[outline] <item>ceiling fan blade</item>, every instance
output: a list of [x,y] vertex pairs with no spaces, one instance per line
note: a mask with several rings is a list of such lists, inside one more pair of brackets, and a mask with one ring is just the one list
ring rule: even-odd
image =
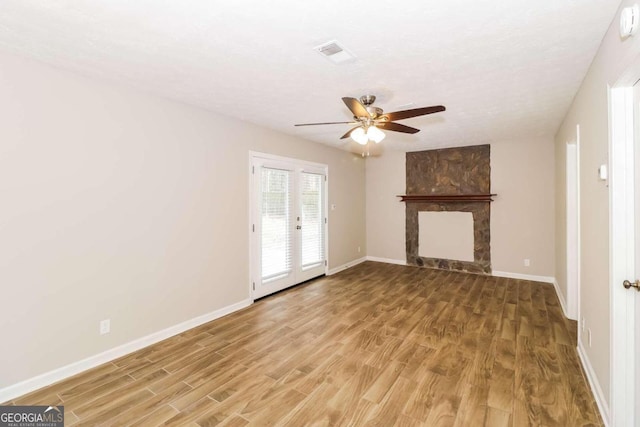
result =
[[353,120],[348,122],[330,122],[316,123],[312,123],[296,124],[293,126],[304,126],[323,125],[342,124],[354,124]]
[[362,126],[357,126],[351,129],[340,138],[341,139],[345,139],[349,137],[350,137],[351,133],[356,129],[361,127]]
[[405,133],[414,134],[420,131],[419,129],[392,122],[382,122],[375,125],[384,130],[400,132]]
[[357,99],[348,97],[343,97],[342,99],[345,104],[350,110],[354,115],[354,117],[367,117],[367,118],[371,117],[370,113],[367,110]]
[[386,113],[381,117],[387,117],[389,121],[395,121],[409,118],[441,112],[447,109],[443,106],[433,106],[429,107],[425,107],[421,108],[398,111],[396,112]]

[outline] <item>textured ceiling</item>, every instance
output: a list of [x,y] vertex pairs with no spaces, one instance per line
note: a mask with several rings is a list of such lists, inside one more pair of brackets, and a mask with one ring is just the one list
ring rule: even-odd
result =
[[[389,132],[383,144],[407,151],[436,147],[487,143],[509,139],[553,135],[571,102],[616,11],[621,0],[411,0],[395,2],[372,0],[367,2],[328,0],[310,2],[295,0],[268,1],[142,0],[1,0],[0,5],[0,49],[30,57],[86,75],[109,79],[166,97],[322,143],[345,147],[338,139],[348,129],[347,125],[294,128],[293,123],[350,120],[350,115],[340,98],[344,96],[378,95],[376,105],[389,112],[411,103],[416,107],[443,104],[448,111],[431,116],[401,121],[422,130],[413,136]],[[312,48],[335,38],[358,58],[353,62],[336,66]]]

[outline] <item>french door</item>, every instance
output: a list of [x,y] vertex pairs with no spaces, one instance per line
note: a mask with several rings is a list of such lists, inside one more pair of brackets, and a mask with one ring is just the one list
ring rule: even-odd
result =
[[252,240],[252,258],[251,269],[253,298],[256,299],[324,274],[326,266],[326,166],[277,157],[256,154],[252,156],[251,175],[252,179],[252,211],[251,218]]

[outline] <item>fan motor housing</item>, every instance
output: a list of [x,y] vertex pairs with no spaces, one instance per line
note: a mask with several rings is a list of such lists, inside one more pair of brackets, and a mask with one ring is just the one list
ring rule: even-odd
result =
[[360,97],[360,101],[363,106],[364,106],[371,116],[373,118],[378,117],[376,116],[382,115],[383,111],[381,108],[375,107],[372,105],[375,101],[376,100],[376,96],[372,95],[365,95]]
[[373,118],[378,117],[376,116],[382,115],[383,111],[381,108],[370,106],[366,106],[367,111],[370,113]]
[[376,96],[372,95],[365,95],[360,97],[360,101],[363,105],[367,107],[371,105],[375,102],[376,98]]

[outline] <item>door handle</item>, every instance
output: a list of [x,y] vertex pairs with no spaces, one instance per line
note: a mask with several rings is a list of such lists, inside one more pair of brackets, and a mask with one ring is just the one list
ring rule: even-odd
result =
[[300,230],[302,228],[299,224],[296,228],[298,230]]
[[636,290],[640,292],[640,280],[636,280],[635,282],[631,282],[628,280],[624,280],[623,285],[625,289],[629,289],[632,287],[636,289]]

